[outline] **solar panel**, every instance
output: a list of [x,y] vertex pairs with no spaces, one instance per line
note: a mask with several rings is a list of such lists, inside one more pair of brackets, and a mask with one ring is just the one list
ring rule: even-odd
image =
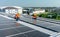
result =
[[[2,24],[0,25],[0,37],[7,37],[7,36],[10,37],[11,36],[11,37],[47,37],[51,35],[48,35],[48,34],[43,33],[18,23],[16,23],[15,21],[12,20],[8,20],[8,19],[2,17],[2,21],[0,17],[0,21],[2,22],[0,24]],[[7,21],[9,21],[8,23]],[[5,20],[3,21],[3,20]],[[6,21],[4,22],[4,21]],[[1,17],[1,16],[0,16]],[[16,35],[17,34],[17,35]],[[44,36],[43,36],[44,35]]]

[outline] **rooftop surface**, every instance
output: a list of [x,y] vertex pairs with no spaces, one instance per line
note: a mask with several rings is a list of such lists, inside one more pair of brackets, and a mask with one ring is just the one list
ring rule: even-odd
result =
[[[0,29],[0,36],[3,37],[50,37],[48,36],[56,34],[60,32],[60,22],[59,24],[60,21],[56,20],[50,20],[52,19],[47,20],[49,19],[39,18],[41,19],[37,18],[37,20],[32,19],[32,16],[27,15],[23,15],[21,16],[19,21],[21,22],[18,23],[14,20],[10,19],[13,18],[12,15],[7,15],[3,14],[1,15],[0,16],[0,22],[1,20],[0,25],[1,26]],[[1,14],[1,13],[0,12],[0,14]],[[7,16],[7,17],[6,18],[6,16]],[[9,18],[8,19],[8,17],[9,17]],[[2,18],[3,19],[1,19],[1,18]],[[22,24],[22,22],[23,22],[23,23]],[[28,24],[25,24],[26,23]],[[34,26],[31,26],[32,25]],[[35,28],[35,26],[36,26],[36,27]]]
[[[27,26],[25,26],[22,24],[18,23],[14,20],[10,20],[1,16],[0,17],[0,37],[47,37],[50,35],[44,33],[31,28]],[[43,35],[44,35],[45,36],[43,36]]]

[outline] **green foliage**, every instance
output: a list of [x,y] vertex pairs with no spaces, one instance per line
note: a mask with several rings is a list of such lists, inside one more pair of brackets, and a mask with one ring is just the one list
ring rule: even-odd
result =
[[47,18],[48,14],[43,14],[42,17]]
[[[47,18],[55,19],[60,20],[60,15],[57,15],[57,13],[51,12],[44,12],[46,13],[37,14],[37,16]],[[33,15],[32,14],[32,16],[33,16]]]
[[43,14],[38,14],[39,17],[42,17]]
[[59,20],[60,20],[60,15],[57,15],[56,19]]
[[48,12],[44,12],[46,13],[38,14],[39,17],[42,17],[47,18],[48,14]]
[[[51,18],[55,19],[57,16],[57,14],[55,13],[48,13],[48,17]],[[49,17],[49,15],[50,15],[50,16]]]
[[45,11],[46,12],[48,12],[47,8]]
[[49,12],[44,12],[46,13],[38,14],[39,17],[49,18],[56,19],[56,18],[60,19],[60,16],[57,16],[57,13]]

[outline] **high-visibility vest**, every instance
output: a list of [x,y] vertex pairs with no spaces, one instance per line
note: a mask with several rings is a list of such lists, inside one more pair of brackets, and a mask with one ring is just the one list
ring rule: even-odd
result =
[[37,18],[37,15],[33,15],[33,18]]
[[15,16],[16,18],[20,17],[20,14],[17,13]]

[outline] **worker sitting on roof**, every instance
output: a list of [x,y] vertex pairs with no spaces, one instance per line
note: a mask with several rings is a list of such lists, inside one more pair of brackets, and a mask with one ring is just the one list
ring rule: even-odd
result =
[[18,21],[20,16],[20,13],[16,13],[15,16],[16,21]]
[[33,15],[33,19],[37,19],[37,14],[35,12]]

